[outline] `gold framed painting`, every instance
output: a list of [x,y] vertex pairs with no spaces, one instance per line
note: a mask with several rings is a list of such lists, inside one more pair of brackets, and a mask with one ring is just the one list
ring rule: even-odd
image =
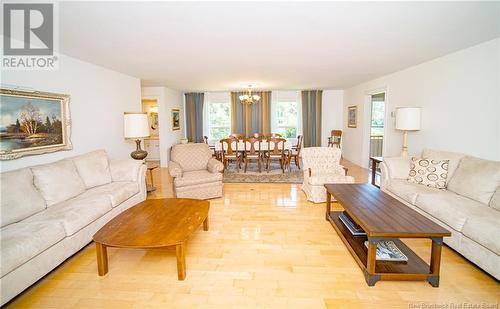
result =
[[178,109],[172,109],[171,118],[172,116],[172,129],[173,131],[180,130],[180,110]]
[[348,127],[351,128],[356,128],[357,126],[357,106],[349,106],[348,109]]
[[35,91],[25,91],[1,88],[0,93],[0,160],[10,160],[29,155],[38,155],[46,153],[64,150],[71,150],[72,146],[70,138],[71,121],[69,110],[70,95]]

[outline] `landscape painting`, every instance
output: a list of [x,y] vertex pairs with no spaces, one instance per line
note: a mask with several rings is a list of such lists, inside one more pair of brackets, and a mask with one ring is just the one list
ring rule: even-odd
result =
[[180,130],[180,110],[178,109],[172,109],[172,129],[173,131],[178,130]]
[[356,128],[357,126],[357,106],[349,106],[348,109],[348,127],[351,128]]
[[15,159],[27,155],[39,154],[61,150],[67,150],[72,148],[69,139],[69,116],[68,112],[69,96],[59,94],[36,92],[30,92],[6,89],[1,89],[0,94],[0,159],[4,160]]

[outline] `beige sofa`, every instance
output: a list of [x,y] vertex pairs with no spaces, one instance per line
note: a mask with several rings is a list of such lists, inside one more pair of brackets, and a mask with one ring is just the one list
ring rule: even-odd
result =
[[94,233],[111,219],[124,210],[146,199],[145,173],[146,169],[142,162],[134,160],[108,160],[105,150],[99,150],[90,153],[52,163],[6,172],[0,174],[1,191],[0,216],[1,227],[0,232],[0,274],[1,306],[45,275],[90,242]]
[[169,173],[174,179],[174,189],[176,197],[181,198],[207,199],[221,197],[223,192],[222,173],[224,166],[221,162],[212,157],[212,152],[207,144],[203,143],[189,143],[187,144],[178,144],[173,146],[171,152],[171,160],[168,165]]
[[431,188],[419,184],[411,183],[406,180],[409,174],[411,158],[385,158],[381,166],[381,189],[415,210],[450,230],[453,236],[443,239],[446,244],[499,280],[500,277],[500,162],[485,160],[457,153],[447,152],[427,149],[422,152],[421,157],[438,160],[450,160],[447,181],[447,189],[443,190]]
[[302,189],[307,196],[307,200],[316,203],[322,203],[326,202],[326,189],[323,184],[334,183],[353,183],[355,178],[346,175],[346,171],[342,165],[340,165],[341,151],[339,148],[325,147],[310,147],[302,149],[302,155],[304,179],[303,180]]

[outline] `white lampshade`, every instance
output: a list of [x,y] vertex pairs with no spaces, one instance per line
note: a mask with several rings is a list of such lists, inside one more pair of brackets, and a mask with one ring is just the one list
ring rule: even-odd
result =
[[421,109],[418,107],[402,107],[396,109],[396,129],[401,130],[409,131],[410,130],[420,130],[421,114]]
[[143,112],[124,112],[124,137],[126,138],[137,139],[146,137],[150,137],[149,125],[147,113]]

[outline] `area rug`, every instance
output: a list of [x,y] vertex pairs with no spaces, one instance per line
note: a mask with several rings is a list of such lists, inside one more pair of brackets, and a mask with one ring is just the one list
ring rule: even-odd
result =
[[269,173],[265,168],[265,165],[263,164],[261,173],[259,173],[257,162],[251,162],[248,166],[246,174],[244,171],[244,163],[242,163],[242,167],[237,173],[235,163],[231,163],[228,168],[224,172],[223,182],[226,183],[290,183],[299,184],[303,182],[303,172],[300,170],[292,163],[292,168],[290,172],[287,168],[283,174],[279,162],[271,162]]

